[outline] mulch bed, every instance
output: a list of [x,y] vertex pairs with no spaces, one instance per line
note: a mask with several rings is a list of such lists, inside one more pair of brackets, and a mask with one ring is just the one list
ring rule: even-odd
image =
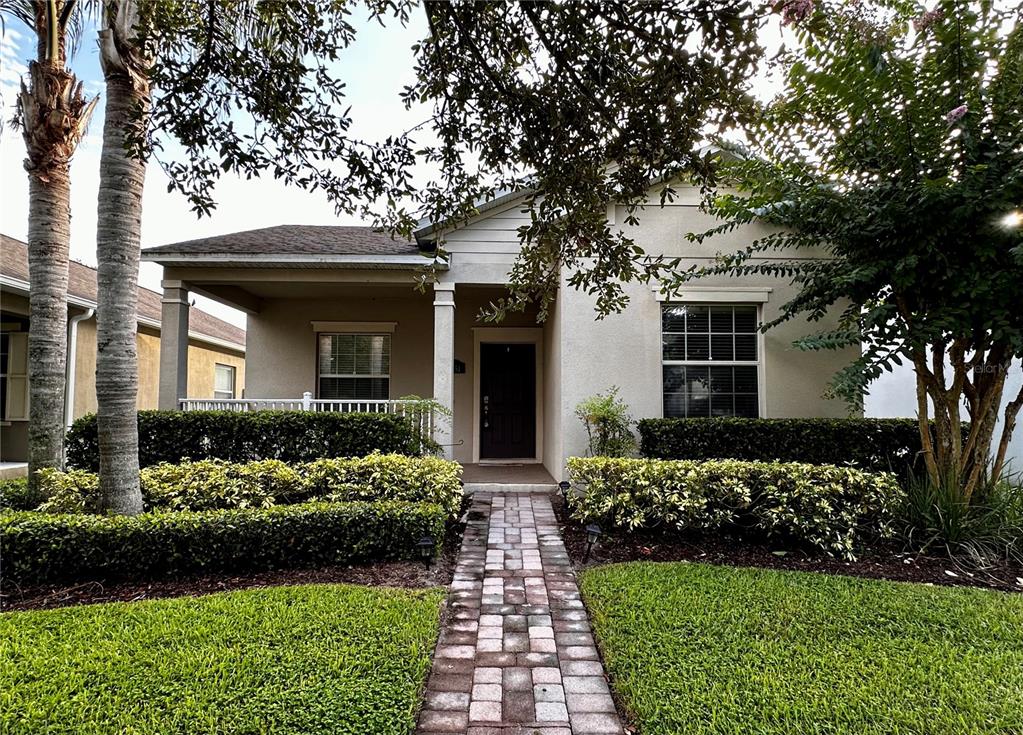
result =
[[135,601],[207,594],[260,587],[313,584],[338,583],[409,588],[419,588],[448,585],[452,579],[456,556],[461,540],[461,528],[446,537],[441,554],[427,567],[422,562],[396,561],[305,569],[280,570],[239,574],[214,574],[175,579],[143,582],[88,582],[70,586],[44,586],[18,589],[6,585],[0,594],[0,611],[11,611],[45,609],[86,604]]
[[577,569],[628,561],[684,561],[735,566],[805,571],[940,585],[981,587],[1023,593],[1023,563],[1008,562],[983,570],[968,568],[951,558],[916,554],[894,544],[876,546],[859,554],[856,562],[850,562],[820,554],[812,550],[782,545],[772,545],[734,535],[689,533],[639,532],[628,534],[609,532],[602,535],[586,561],[587,537],[583,526],[568,519],[563,498],[557,496],[552,499],[569,556]]

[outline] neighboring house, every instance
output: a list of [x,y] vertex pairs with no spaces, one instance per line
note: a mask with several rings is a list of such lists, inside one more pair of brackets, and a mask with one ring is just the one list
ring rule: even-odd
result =
[[[28,383],[27,339],[30,328],[28,290],[28,255],[26,243],[0,234],[0,392],[0,461],[21,462],[27,457]],[[188,396],[230,398],[241,397],[245,370],[245,331],[198,309],[193,309],[187,333],[187,384]],[[95,310],[97,295],[97,274],[93,268],[74,262],[69,265],[68,304],[68,389],[65,412],[67,421],[96,410],[95,377],[97,351]],[[139,361],[139,409],[156,408],[160,373],[161,294],[139,287],[137,344]]]
[[[411,394],[432,397],[453,409],[453,419],[436,433],[450,456],[464,463],[503,461],[542,463],[555,478],[561,478],[566,457],[586,453],[585,431],[573,411],[582,399],[617,385],[635,418],[665,416],[839,417],[848,414],[842,402],[822,398],[830,377],[858,354],[853,350],[802,353],[791,345],[797,337],[835,324],[829,317],[813,325],[791,322],[759,335],[756,324],[776,316],[795,291],[785,279],[716,279],[688,287],[676,298],[666,300],[647,284],[628,285],[631,302],[624,312],[596,321],[591,296],[563,286],[548,320],[538,325],[534,311],[511,314],[499,325],[478,320],[480,309],[506,293],[507,274],[519,249],[518,227],[528,221],[521,194],[505,196],[481,206],[475,219],[452,229],[421,228],[412,244],[363,227],[280,226],[148,248],[142,258],[164,265],[164,323],[187,318],[189,290],[221,301],[247,312],[246,398],[299,400],[306,391],[336,410],[357,410],[353,401],[394,400]],[[685,241],[685,232],[707,230],[715,221],[699,209],[699,191],[685,187],[672,205],[660,208],[655,194],[630,233],[646,252],[684,255],[689,262],[705,262],[718,251],[733,251],[764,231],[751,226],[697,246]],[[172,409],[185,395],[183,375],[164,372],[161,384],[160,406]],[[449,255],[435,284],[422,293],[412,287],[425,264],[432,263],[438,246]],[[181,344],[164,339],[165,365],[180,364]],[[625,223],[624,207],[608,206],[611,223]]]

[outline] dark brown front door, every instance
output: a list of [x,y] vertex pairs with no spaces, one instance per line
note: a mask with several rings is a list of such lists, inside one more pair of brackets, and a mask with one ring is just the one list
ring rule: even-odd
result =
[[535,344],[489,344],[480,344],[480,459],[535,458],[536,381]]

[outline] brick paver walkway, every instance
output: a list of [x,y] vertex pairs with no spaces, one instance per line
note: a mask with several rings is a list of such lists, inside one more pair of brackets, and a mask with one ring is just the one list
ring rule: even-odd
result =
[[548,496],[541,494],[477,493],[472,505],[448,601],[448,620],[439,640],[417,731],[422,734],[497,735],[621,735],[623,729],[614,707],[575,580]]

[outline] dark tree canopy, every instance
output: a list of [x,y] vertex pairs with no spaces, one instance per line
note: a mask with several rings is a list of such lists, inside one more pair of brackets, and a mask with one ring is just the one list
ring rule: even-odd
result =
[[[367,1],[370,17],[385,24],[407,23],[411,13],[426,13],[429,35],[415,47],[417,81],[402,93],[407,105],[425,104],[433,111],[418,131],[397,131],[382,140],[358,140],[348,134],[354,117],[334,63],[355,40],[351,3],[334,0],[150,0],[146,42],[153,50],[152,140],[133,140],[136,151],[169,141],[184,148],[180,155],[169,147],[156,153],[176,188],[186,193],[200,214],[213,210],[212,186],[223,171],[247,177],[266,173],[306,188],[324,190],[340,211],[361,211],[406,236],[423,217],[438,223],[458,222],[471,215],[476,204],[498,192],[529,188],[535,208],[534,221],[522,235],[525,248],[513,274],[512,308],[538,298],[544,308],[555,292],[562,266],[573,285],[595,292],[601,314],[623,306],[621,282],[663,272],[665,264],[640,252],[628,237],[608,227],[604,215],[609,201],[633,205],[644,199],[651,183],[709,171],[698,146],[708,135],[744,120],[750,105],[744,90],[761,53],[756,30],[771,9],[748,0],[675,0],[671,2],[597,3]],[[419,186],[413,172],[423,162],[441,174]],[[432,143],[416,143],[429,129]]]
[[570,285],[594,293],[601,315],[625,306],[621,283],[662,274],[667,264],[657,257],[647,257],[624,233],[608,225],[605,214],[610,201],[632,207],[645,199],[651,185],[709,171],[699,146],[709,132],[724,130],[744,120],[750,105],[744,89],[762,50],[756,40],[763,4],[728,0],[690,0],[671,2],[570,2],[564,3],[426,2],[432,36],[418,46],[417,83],[405,92],[407,100],[433,101],[439,144],[424,151],[443,171],[440,179],[417,194],[422,214],[435,222],[458,221],[474,213],[473,204],[498,192],[528,189],[534,218],[521,235],[524,247],[512,274],[512,295],[498,307],[513,308],[537,299],[543,312],[556,291],[562,268]]

